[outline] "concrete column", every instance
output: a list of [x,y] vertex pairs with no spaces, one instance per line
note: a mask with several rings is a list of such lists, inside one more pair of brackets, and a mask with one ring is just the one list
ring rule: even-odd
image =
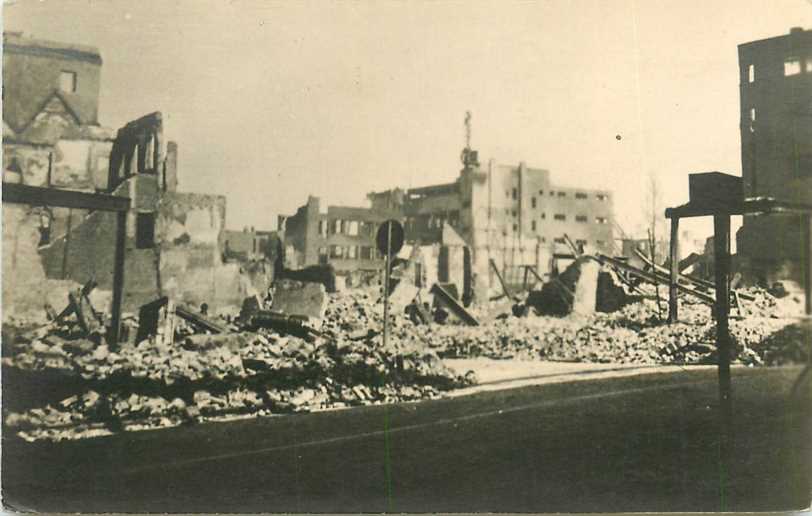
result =
[[668,321],[670,324],[678,321],[678,293],[677,284],[679,277],[679,238],[678,234],[679,222],[679,218],[675,217],[671,219],[670,248],[670,266],[669,289],[669,314]]
[[720,506],[720,511],[727,511],[727,480],[731,466],[732,412],[730,365],[731,356],[729,326],[730,295],[729,290],[730,256],[730,215],[714,215],[715,278],[716,301],[715,306],[716,328],[716,339],[718,358],[719,416],[720,462],[719,466]]

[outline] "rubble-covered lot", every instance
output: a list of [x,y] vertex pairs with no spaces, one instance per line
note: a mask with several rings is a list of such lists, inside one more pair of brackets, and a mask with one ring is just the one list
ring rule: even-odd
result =
[[[4,325],[3,354],[4,374],[23,371],[35,378],[70,381],[76,392],[44,405],[3,414],[5,425],[26,440],[60,440],[238,417],[268,416],[369,404],[419,400],[441,396],[442,392],[476,383],[475,374],[450,370],[441,359],[451,357],[478,357],[648,364],[714,362],[714,324],[708,306],[682,302],[680,324],[663,325],[655,301],[645,300],[633,303],[616,312],[561,318],[531,315],[520,317],[510,316],[511,304],[495,304],[474,311],[482,322],[480,326],[415,324],[404,315],[395,314],[388,344],[384,349],[379,331],[383,320],[377,294],[371,289],[332,294],[318,334],[298,336],[264,327],[248,331],[235,320],[221,321],[228,332],[211,335],[192,334],[188,327],[178,323],[171,345],[154,336],[139,342],[122,343],[116,350],[86,338],[71,321],[32,328],[21,320]],[[808,352],[776,300],[764,292],[752,290],[756,300],[747,304],[745,317],[730,321],[738,361],[746,364],[765,365],[806,360]]]

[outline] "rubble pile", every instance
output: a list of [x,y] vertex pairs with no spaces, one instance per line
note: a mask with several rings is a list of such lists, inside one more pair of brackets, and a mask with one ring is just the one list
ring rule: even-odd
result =
[[[475,309],[477,324],[441,324],[408,316],[410,308],[392,311],[389,337],[385,347],[379,332],[384,321],[379,292],[374,287],[329,294],[317,330],[310,326],[311,319],[267,311],[258,298],[246,304],[238,319],[211,321],[176,307],[184,319],[157,328],[173,328],[171,340],[161,330],[145,339],[133,339],[112,349],[99,334],[89,334],[68,318],[36,328],[4,326],[4,367],[49,374],[57,373],[81,379],[82,390],[59,402],[6,415],[5,423],[25,439],[73,439],[116,432],[232,418],[264,416],[439,397],[443,391],[476,383],[473,373],[461,375],[445,366],[442,359],[478,357],[644,364],[715,362],[715,326],[709,305],[682,299],[679,324],[665,325],[663,307],[645,296],[610,313],[573,314],[567,317],[541,316],[527,310],[512,313],[509,301]],[[807,360],[808,352],[781,303],[765,291],[750,288],[748,299],[729,322],[739,363],[765,365]],[[421,291],[414,300],[427,310],[429,297]],[[136,321],[125,318],[125,324],[135,336]]]
[[436,353],[416,341],[398,338],[394,333],[403,333],[403,321],[396,322],[391,345],[383,350],[380,337],[367,329],[380,326],[380,320],[370,308],[373,303],[371,295],[362,292],[357,296],[333,296],[319,336],[312,338],[285,335],[268,328],[220,334],[181,335],[189,330],[180,324],[173,345],[153,336],[138,343],[123,343],[115,350],[82,338],[70,339],[70,328],[62,328],[60,338],[53,328],[20,335],[3,362],[3,366],[36,371],[80,375],[88,390],[54,404],[8,415],[4,422],[25,439],[72,439],[125,430],[163,427],[202,421],[323,410],[357,405],[400,402],[439,397],[443,391],[472,384],[475,380],[471,374],[461,375],[445,366]]
[[[684,300],[680,308],[680,323],[666,325],[660,318],[665,312],[658,310],[656,300],[643,299],[612,313],[597,313],[582,317],[562,318],[544,316],[500,319],[485,327],[445,328],[424,329],[424,337],[441,357],[458,358],[474,357],[535,359],[571,361],[653,364],[674,363],[709,363],[715,361],[715,326],[709,306]],[[738,361],[747,364],[771,364],[805,356],[801,340],[785,343],[779,338],[780,330],[787,328],[793,320],[783,317],[774,299],[764,291],[752,289],[745,291],[755,297],[755,301],[746,304],[746,317],[730,319],[730,328]]]

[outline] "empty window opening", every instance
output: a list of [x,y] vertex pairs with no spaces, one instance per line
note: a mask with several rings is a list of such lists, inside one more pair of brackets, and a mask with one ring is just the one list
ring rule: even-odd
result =
[[565,221],[566,219],[566,215],[564,214],[555,214],[554,217],[555,220],[561,221]]
[[359,233],[359,222],[357,221],[349,221],[348,224],[348,234],[353,236],[357,236]]
[[40,213],[40,223],[39,227],[40,237],[39,246],[43,246],[50,243],[51,225],[51,217],[48,212]]
[[784,62],[784,76],[791,76],[796,75],[801,73],[801,66],[800,59],[796,57],[787,57]]
[[755,80],[755,66],[751,63],[748,67],[748,82],[752,84]]
[[59,79],[59,89],[64,92],[71,93],[76,92],[77,80],[75,72],[69,71],[61,71]]
[[357,249],[359,249],[355,246],[350,246],[348,249],[348,258],[351,259],[356,259],[357,257]]
[[154,240],[155,230],[155,213],[136,213],[136,249],[142,249],[153,248],[155,244]]
[[581,223],[585,223],[588,221],[588,217],[585,215],[577,215],[576,217],[576,221]]

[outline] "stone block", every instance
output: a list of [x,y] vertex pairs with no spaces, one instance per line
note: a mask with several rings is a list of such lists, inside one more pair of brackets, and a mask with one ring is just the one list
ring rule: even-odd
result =
[[324,285],[320,283],[304,282],[292,280],[280,280],[275,283],[274,295],[271,309],[289,315],[295,315],[304,316],[309,318],[322,319],[326,310],[328,299]]

